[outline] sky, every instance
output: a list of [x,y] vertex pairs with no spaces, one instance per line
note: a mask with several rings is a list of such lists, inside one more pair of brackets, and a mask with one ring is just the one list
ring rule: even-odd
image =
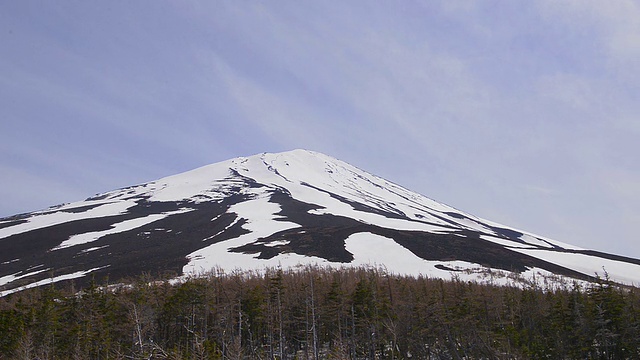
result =
[[75,1],[23,1],[0,1],[0,217],[42,209],[52,205],[85,199],[94,194],[141,183],[235,157],[302,148],[322,152],[474,215],[577,246],[640,258],[640,160],[640,2],[635,0],[407,1]]

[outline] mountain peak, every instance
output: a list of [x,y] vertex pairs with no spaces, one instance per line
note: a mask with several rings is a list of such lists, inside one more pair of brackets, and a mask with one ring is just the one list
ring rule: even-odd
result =
[[560,276],[589,281],[604,268],[612,280],[628,284],[640,282],[640,261],[582,249],[479,218],[428,198],[335,158],[313,151],[298,149],[279,153],[266,153],[227,160],[147,183],[96,195],[83,201],[0,220],[0,290],[4,294],[50,282],[75,280],[81,283],[87,275],[108,276],[113,281],[142,273],[172,272],[176,276],[197,274],[219,268],[227,270],[315,264],[330,266],[384,265],[390,272],[445,278],[460,277],[481,282],[489,272],[501,284]]

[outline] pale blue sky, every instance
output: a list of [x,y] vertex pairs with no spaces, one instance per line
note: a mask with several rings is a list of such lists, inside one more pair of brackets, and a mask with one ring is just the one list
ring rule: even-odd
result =
[[94,194],[155,179],[233,157],[303,148],[323,152],[475,215],[583,247],[640,257],[637,229],[640,218],[640,1],[578,1],[440,1],[55,1],[0,1],[0,216],[35,210],[59,203],[80,200]]

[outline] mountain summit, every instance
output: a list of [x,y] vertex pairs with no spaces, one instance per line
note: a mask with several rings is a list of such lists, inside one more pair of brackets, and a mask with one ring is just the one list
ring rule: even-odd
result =
[[526,281],[560,276],[589,281],[606,272],[612,281],[636,285],[640,280],[640,260],[582,249],[478,218],[433,200],[324,154],[304,149],[274,154],[267,153],[225,161],[147,183],[97,195],[83,201],[57,206],[41,211],[0,219],[0,295],[53,282],[71,280],[82,283],[91,277],[115,282],[144,273],[156,274],[197,275],[215,269],[229,271],[308,265],[352,266],[373,265],[394,273],[445,278],[456,277],[480,281],[489,276],[495,281],[509,283],[518,279]]

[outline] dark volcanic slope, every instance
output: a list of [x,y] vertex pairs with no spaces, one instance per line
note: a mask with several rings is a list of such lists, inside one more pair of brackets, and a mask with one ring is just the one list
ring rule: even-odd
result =
[[[147,215],[157,207],[165,209],[172,207],[178,208],[182,204],[152,203],[143,200],[129,214],[91,219],[84,219],[56,225],[14,235],[0,241],[0,255],[2,275],[18,273],[26,269],[49,269],[48,271],[21,279],[18,284],[22,284],[66,274],[100,268],[92,273],[98,278],[108,277],[114,281],[127,277],[147,273],[155,274],[166,273],[180,274],[187,263],[186,256],[197,249],[219,241],[223,241],[247,232],[242,228],[243,222],[239,221],[226,231],[221,232],[235,220],[236,216],[225,212],[228,207],[240,198],[231,198],[219,203],[191,204],[192,211],[173,215],[131,230],[104,236],[93,242],[55,250],[51,250],[74,234],[106,230],[120,222]],[[217,216],[216,222],[210,221]],[[80,284],[85,282],[79,279]]]
[[[29,286],[72,279],[81,285],[89,278],[108,278],[112,283],[141,273],[182,275],[186,272],[195,273],[217,266],[229,271],[237,268],[258,269],[265,266],[292,266],[299,262],[350,266],[367,259],[394,272],[393,264],[413,264],[411,269],[403,268],[409,274],[451,278],[453,271],[474,281],[477,274],[489,269],[532,276],[537,272],[561,275],[588,280],[605,268],[613,280],[636,284],[640,279],[640,261],[633,259],[581,249],[478,218],[437,202],[328,156],[312,152],[298,150],[279,154],[265,154],[230,160],[152,182],[97,195],[80,202],[53,207],[43,211],[0,219],[0,292],[4,294]],[[384,249],[371,248],[367,244],[379,244],[376,240],[388,239]]]

